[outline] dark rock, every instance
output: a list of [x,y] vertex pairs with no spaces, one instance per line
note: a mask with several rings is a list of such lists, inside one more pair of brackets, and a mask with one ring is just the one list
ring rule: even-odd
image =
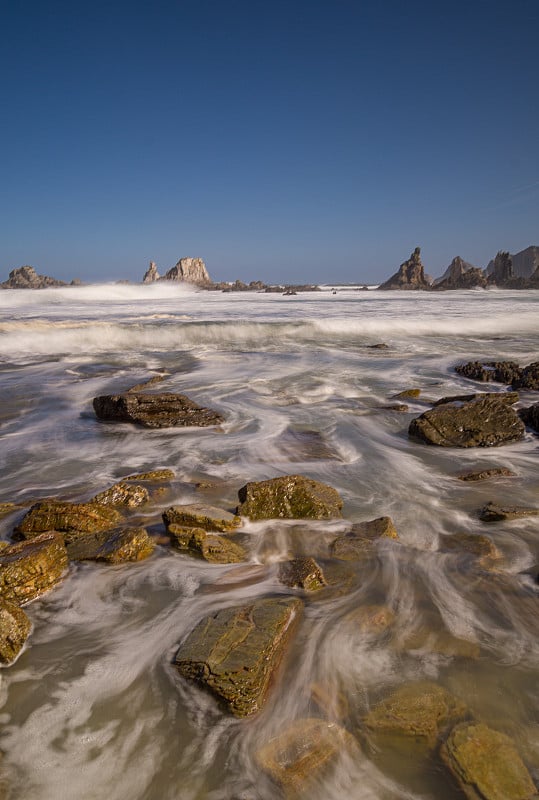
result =
[[492,478],[505,477],[515,477],[516,473],[505,467],[500,467],[496,468],[485,469],[480,471],[461,474],[455,476],[460,480],[466,482],[475,482],[487,480]]
[[280,518],[291,519],[319,519],[341,517],[342,499],[335,489],[327,485],[300,475],[290,475],[259,482],[250,482],[240,488],[238,493],[240,504],[237,509],[237,513],[255,520]]
[[124,520],[122,516],[114,507],[105,506],[95,503],[83,503],[79,504],[52,500],[44,500],[33,505],[15,529],[15,533],[19,538],[30,539],[45,531],[57,531],[63,533],[76,535],[88,533],[96,533],[111,530]]
[[519,394],[516,392],[494,392],[490,393],[486,392],[481,392],[465,395],[455,395],[443,397],[436,401],[433,405],[437,406],[453,402],[462,403],[483,398],[492,398],[498,401],[511,405],[515,404],[519,399]]
[[167,530],[171,537],[172,543],[177,549],[202,558],[207,562],[223,564],[244,562],[247,558],[247,553],[244,548],[226,536],[208,532],[201,528],[169,524]]
[[226,532],[232,531],[241,525],[241,521],[239,517],[221,509],[201,503],[195,503],[170,507],[163,514],[163,520],[167,529],[172,525],[185,526],[199,528],[209,531]]
[[490,270],[491,264],[487,267],[488,275],[488,283],[501,287],[506,286],[514,279],[515,275],[514,276],[512,257],[507,251],[499,251],[492,263],[492,267]]
[[381,290],[411,290],[430,289],[430,284],[425,275],[423,266],[420,255],[420,248],[416,247],[410,258],[406,261],[402,263],[398,271],[385,282],[378,287]]
[[480,510],[479,518],[485,522],[492,522],[510,520],[523,518],[531,516],[539,516],[539,509],[535,508],[531,508],[514,506],[501,506],[493,502],[489,502]]
[[365,557],[369,552],[376,541],[383,538],[398,539],[398,534],[391,518],[386,516],[369,521],[354,524],[350,532],[335,539],[331,546],[331,555],[341,560],[356,560]]
[[526,408],[520,409],[518,413],[521,419],[522,419],[526,426],[530,427],[539,433],[539,402],[533,405]]
[[430,444],[446,447],[483,447],[498,446],[524,438],[525,427],[516,412],[505,403],[497,398],[487,396],[461,404],[452,402],[436,406],[412,421],[409,427],[409,436]]
[[124,482],[118,482],[105,491],[99,493],[93,497],[91,502],[101,504],[99,505],[122,506],[129,508],[135,508],[148,502],[150,498],[148,490],[145,487]]
[[23,647],[31,631],[31,622],[23,610],[15,604],[0,597],[0,663],[7,665],[12,663],[16,659]]
[[154,394],[134,393],[127,393],[122,395],[99,396],[93,399],[93,406],[97,417],[104,420],[119,422],[130,422],[149,428],[177,427],[192,426],[203,427],[217,425],[225,420],[219,413],[207,408],[201,407],[184,395],[171,393]]
[[327,585],[324,575],[321,568],[313,558],[300,557],[286,562],[282,562],[279,566],[279,579],[281,583],[292,588],[297,587],[304,589],[311,592],[316,591]]
[[23,266],[13,270],[9,274],[8,280],[1,284],[0,287],[6,289],[41,289],[51,287],[58,287],[68,285],[63,281],[57,280],[48,276],[38,275],[33,267],[29,266]]
[[381,350],[385,350],[390,349],[388,344],[381,342],[383,343],[379,343],[372,345],[367,345],[367,348],[370,349]]
[[62,536],[56,533],[45,533],[29,541],[9,546],[0,550],[0,597],[6,600],[20,604],[24,604],[40,596],[61,581],[67,569],[68,559]]
[[456,256],[453,260],[442,277],[433,283],[432,288],[437,291],[467,289],[479,287],[484,289],[487,285],[487,276],[483,270],[466,262],[459,256]]
[[483,382],[498,382],[506,384],[511,384],[521,378],[522,371],[518,364],[512,361],[490,361],[482,362],[477,361],[455,366],[455,370],[458,374],[470,379]]
[[520,376],[515,377],[512,384],[514,388],[520,388],[530,390],[539,390],[539,362],[534,362],[522,369]]
[[259,599],[247,605],[222,610],[202,620],[181,645],[175,657],[175,665],[182,675],[207,689],[236,717],[248,716],[260,710],[266,701],[270,681],[281,659],[301,612],[303,605],[299,598],[281,598]]
[[533,800],[538,797],[537,790],[511,739],[505,735],[489,728],[484,723],[464,722],[454,727],[440,749],[442,759],[453,775],[466,797],[472,800]]

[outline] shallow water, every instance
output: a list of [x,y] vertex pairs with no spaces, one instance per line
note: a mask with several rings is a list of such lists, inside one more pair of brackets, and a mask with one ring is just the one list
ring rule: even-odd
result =
[[[407,440],[408,423],[441,396],[505,387],[477,385],[454,374],[454,364],[473,359],[513,359],[524,365],[539,358],[539,292],[474,291],[433,294],[343,290],[294,296],[206,293],[161,284],[147,287],[111,286],[0,292],[0,501],[27,502],[47,495],[83,501],[125,475],[157,468],[172,467],[178,479],[138,516],[158,534],[161,511],[172,504],[202,500],[231,510],[237,504],[237,490],[246,482],[297,472],[335,486],[344,498],[344,521],[246,523],[244,531],[251,555],[248,566],[218,566],[196,561],[163,545],[144,563],[113,567],[88,563],[72,565],[65,583],[26,609],[35,627],[27,647],[14,666],[1,671],[3,769],[13,798],[40,800],[271,800],[279,792],[256,765],[255,752],[294,719],[334,713],[343,697],[347,709],[338,718],[361,741],[361,756],[347,757],[308,795],[312,799],[392,800],[398,798],[457,800],[461,796],[436,758],[399,759],[374,748],[364,737],[361,720],[377,700],[405,681],[433,679],[463,699],[477,717],[512,736],[536,779],[539,775],[538,591],[524,571],[539,561],[538,517],[486,526],[476,513],[491,498],[507,504],[538,506],[537,438],[528,431],[524,441],[501,448],[462,450],[432,448]],[[304,617],[266,708],[254,719],[239,721],[225,716],[208,696],[179,677],[171,663],[178,644],[206,614],[259,597],[292,592],[278,581],[278,563],[292,553],[315,555],[330,572],[328,544],[351,523],[391,515],[399,534],[399,542],[381,542],[366,560],[346,566],[342,592],[332,588],[306,599]],[[97,422],[90,403],[94,396],[122,390],[162,372],[167,378],[155,388],[180,392],[221,412],[227,420],[219,429],[149,430]],[[459,531],[489,536],[502,554],[496,575],[483,571],[473,559],[443,549],[444,537]],[[395,615],[393,625],[377,635],[364,632],[351,613],[372,604],[385,606]],[[495,466],[509,466],[518,476],[473,484],[457,481],[456,473]],[[7,540],[22,510],[0,520],[1,535]],[[422,389],[418,399],[396,401],[393,395],[409,387]],[[315,682],[327,695],[324,712],[312,697]],[[408,403],[407,413],[382,408],[396,402]],[[536,393],[521,394],[522,405],[537,401]]]

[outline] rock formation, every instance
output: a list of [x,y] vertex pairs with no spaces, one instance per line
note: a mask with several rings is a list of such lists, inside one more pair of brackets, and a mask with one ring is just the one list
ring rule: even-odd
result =
[[321,519],[341,517],[342,499],[335,489],[323,483],[298,475],[289,475],[258,482],[249,482],[238,491],[240,503],[237,509],[238,515],[247,516],[252,520],[273,519]]
[[492,263],[492,269],[488,275],[488,282],[498,286],[502,286],[510,281],[514,276],[512,261],[510,254],[506,251],[499,251]]
[[416,247],[409,259],[401,264],[399,270],[384,283],[379,286],[379,290],[408,290],[429,289],[430,285],[424,273],[424,267],[421,261],[420,252],[420,248]]
[[54,287],[67,286],[66,282],[58,280],[48,276],[38,275],[36,271],[33,267],[27,265],[10,271],[8,280],[0,284],[0,287],[6,289],[40,289],[50,287]]
[[215,425],[225,420],[218,412],[199,406],[184,395],[172,393],[150,394],[128,392],[127,394],[98,396],[93,399],[93,405],[96,415],[99,419],[115,422],[130,422],[149,428],[179,427],[192,426],[203,427]]
[[[530,246],[515,254],[508,254],[512,261],[512,268],[514,276],[518,278],[531,278],[534,272],[539,269],[539,246]],[[496,265],[496,259],[492,259],[487,266],[486,272],[489,276],[495,271]]]
[[443,275],[435,281],[432,288],[439,291],[461,289],[468,289],[476,287],[484,288],[487,284],[487,279],[483,270],[465,261],[458,255],[453,260]]
[[211,284],[211,279],[208,273],[203,260],[200,258],[192,258],[181,258],[174,267],[167,271],[164,277],[165,280],[180,281],[197,285],[207,285]]
[[143,278],[143,283],[151,283],[156,281],[160,279],[159,273],[158,272],[156,263],[154,261],[150,261],[150,265]]

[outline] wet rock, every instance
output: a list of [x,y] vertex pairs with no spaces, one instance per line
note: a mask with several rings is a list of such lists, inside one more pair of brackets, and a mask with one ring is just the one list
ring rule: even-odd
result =
[[209,533],[205,529],[194,527],[187,527],[174,524],[170,524],[167,528],[174,546],[178,549],[200,557],[209,562],[222,564],[244,562],[247,558],[247,552],[243,547],[225,536]]
[[154,553],[155,543],[144,527],[130,527],[116,532],[107,538],[98,550],[95,556],[95,560],[115,564],[130,562],[137,562],[145,559]]
[[452,402],[434,407],[412,421],[409,427],[409,436],[420,440],[428,444],[446,447],[484,447],[497,446],[520,440],[524,437],[525,428],[517,413],[504,402],[493,397],[488,396],[461,404]]
[[6,516],[16,511],[20,506],[14,503],[10,502],[0,503],[0,517]]
[[333,721],[343,721],[349,716],[350,706],[347,698],[344,693],[334,688],[332,690],[326,685],[316,682],[311,685],[311,692],[310,699],[322,713],[326,719]]
[[338,761],[345,752],[356,759],[359,755],[360,749],[357,740],[348,732],[336,723],[314,718],[308,718],[295,721],[282,734],[271,740],[256,752],[255,758],[261,769],[268,773],[284,792],[287,798],[309,798],[315,786]]
[[456,366],[455,370],[458,374],[470,379],[483,382],[498,382],[506,384],[510,384],[520,379],[522,372],[521,368],[516,362],[510,361],[488,361],[482,362],[476,361]]
[[111,530],[123,521],[123,517],[116,509],[96,503],[74,503],[51,500],[44,500],[33,505],[15,529],[16,535],[20,538],[29,539],[46,531],[56,531],[71,534],[94,533]]
[[520,388],[530,390],[539,390],[539,361],[531,364],[522,369],[520,376],[515,379],[512,384],[514,388]]
[[196,528],[201,528],[207,531],[228,532],[233,531],[241,525],[241,520],[238,516],[213,506],[201,503],[195,503],[182,505],[172,506],[163,513],[163,520],[167,529],[172,525],[184,526]]
[[421,261],[420,252],[420,248],[416,247],[409,259],[401,264],[399,270],[386,281],[379,286],[379,290],[397,290],[401,289],[408,290],[413,290],[430,289],[430,284],[424,271],[424,267]]
[[387,517],[382,517],[369,521],[367,521],[353,525],[351,531],[344,535],[337,537],[331,546],[331,554],[336,558],[343,560],[355,560],[366,556],[376,541],[382,538],[398,539],[398,534],[391,518]]
[[23,610],[17,605],[9,601],[0,598],[0,663],[7,665],[12,663],[16,659],[23,647],[31,631],[31,622]]
[[0,597],[6,600],[20,604],[28,602],[37,598],[60,582],[64,576],[68,565],[68,559],[66,549],[61,535],[56,533],[45,533],[27,542],[22,542],[0,550]]
[[510,738],[502,733],[489,728],[483,723],[468,722],[460,724],[453,728],[441,749],[441,755],[444,762],[456,779],[461,789],[469,800],[531,800],[539,796],[529,773]]
[[449,658],[478,659],[480,654],[480,646],[475,642],[453,636],[443,625],[438,618],[434,624],[427,624],[398,636],[394,644],[398,651],[427,653]]
[[319,519],[341,517],[342,499],[335,489],[327,485],[300,475],[290,475],[259,482],[250,482],[243,486],[238,493],[240,504],[237,509],[237,513],[255,520],[280,518],[293,519]]
[[363,721],[370,732],[392,738],[411,737],[420,744],[426,745],[429,749],[434,747],[438,738],[449,726],[465,716],[467,711],[464,704],[439,685],[427,681],[402,686],[374,707]]
[[148,490],[145,487],[124,482],[118,482],[105,491],[99,493],[93,497],[91,502],[102,505],[117,506],[124,506],[128,508],[135,508],[148,502],[150,498]]
[[503,392],[489,393],[483,392],[464,395],[457,395],[442,397],[432,405],[437,406],[452,402],[461,403],[468,402],[484,398],[489,398],[512,405],[519,401],[519,394],[516,392]]
[[384,632],[392,625],[395,620],[395,614],[389,607],[381,605],[365,605],[352,610],[344,617],[343,622],[357,630],[360,633],[367,635],[379,635]]
[[379,343],[378,343],[371,345],[367,345],[368,350],[369,349],[384,350],[390,349],[388,344],[383,342]]
[[184,677],[197,683],[212,693],[225,708],[238,718],[257,713],[265,703],[270,681],[283,655],[300,615],[303,605],[299,599],[289,597],[256,600],[247,605],[225,609],[201,620],[180,647],[175,658],[175,665]]
[[533,429],[537,432],[539,432],[539,402],[531,406],[519,410],[519,415],[525,425]]
[[472,472],[463,473],[456,476],[459,480],[466,482],[477,482],[500,477],[515,477],[516,473],[509,469],[504,467],[499,467],[497,468],[493,468]]
[[197,427],[205,427],[219,424],[225,420],[218,412],[200,406],[184,395],[172,393],[151,394],[139,393],[124,393],[126,394],[100,396],[93,399],[93,406],[97,417],[103,420],[117,422],[129,422],[149,428],[180,427],[192,426]]
[[160,469],[128,476],[123,480],[128,481],[164,482],[174,480],[176,476],[173,470],[167,469]]
[[462,533],[444,535],[440,540],[440,546],[442,551],[450,552],[458,554],[462,553],[470,555],[477,559],[482,566],[487,567],[491,566],[493,562],[500,559],[501,555],[499,551],[492,541],[486,536],[480,534]]
[[501,506],[493,502],[488,502],[481,510],[478,517],[485,522],[492,522],[510,520],[523,518],[531,516],[539,516],[539,509],[515,506]]
[[286,562],[282,562],[279,566],[279,579],[281,583],[292,588],[298,587],[310,592],[316,591],[327,585],[324,575],[321,568],[313,558],[297,558]]
[[409,410],[409,406],[405,404],[399,403],[393,404],[388,404],[381,406],[375,406],[374,409],[382,411],[395,411],[399,413],[407,413]]
[[418,398],[421,394],[421,390],[416,388],[412,388],[401,391],[393,396],[396,400],[397,399]]
[[150,387],[154,386],[159,383],[163,382],[170,373],[161,374],[155,375],[148,379],[131,387],[126,391],[129,393],[136,393],[141,392],[145,390]]

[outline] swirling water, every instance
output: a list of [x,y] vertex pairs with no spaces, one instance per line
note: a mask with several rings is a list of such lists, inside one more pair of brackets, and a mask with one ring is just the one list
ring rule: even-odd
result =
[[[486,526],[476,515],[486,501],[538,506],[537,439],[528,431],[524,441],[501,448],[462,450],[430,448],[407,439],[408,422],[429,407],[429,400],[484,388],[458,377],[453,365],[469,359],[514,359],[523,365],[539,358],[539,292],[476,291],[435,294],[364,292],[347,288],[295,296],[207,293],[161,284],[145,287],[117,285],[0,293],[1,458],[0,501],[26,502],[45,495],[84,500],[127,474],[165,467],[173,468],[178,478],[140,517],[157,534],[162,510],[172,504],[202,500],[232,510],[243,483],[297,472],[333,485],[344,497],[344,521],[299,526],[292,522],[245,523],[251,560],[241,567],[208,565],[161,545],[147,562],[113,567],[88,563],[73,564],[63,584],[26,608],[35,630],[16,664],[2,671],[1,697],[3,768],[11,797],[38,800],[268,800],[280,794],[256,766],[255,751],[294,720],[325,713],[313,703],[312,684],[322,686],[330,699],[347,701],[342,723],[361,740],[362,717],[377,700],[405,681],[434,680],[462,698],[476,716],[511,735],[536,778],[539,773],[538,592],[526,570],[539,561],[538,518]],[[279,584],[277,564],[291,553],[308,553],[327,560],[329,542],[351,523],[391,515],[399,533],[399,542],[380,543],[370,556],[352,567],[346,590],[307,598],[302,624],[264,711],[249,721],[225,716],[208,695],[182,681],[171,664],[177,645],[207,613],[259,597],[297,592]],[[361,757],[343,760],[308,797],[340,800],[455,799],[461,796],[436,759],[419,763],[399,762],[364,744]],[[218,429],[151,430],[97,422],[90,406],[93,396],[123,390],[156,374],[167,374],[161,389],[181,392],[223,413],[227,421]],[[494,575],[442,547],[444,537],[456,531],[488,535],[503,556]],[[350,612],[376,603],[390,610],[396,622],[377,637],[350,623]],[[456,480],[458,472],[501,465],[512,469],[517,477],[472,484]],[[422,389],[405,414],[387,407],[395,394],[410,387]],[[0,520],[2,537],[7,540],[22,511]],[[522,405],[537,401],[530,392],[521,396]]]

